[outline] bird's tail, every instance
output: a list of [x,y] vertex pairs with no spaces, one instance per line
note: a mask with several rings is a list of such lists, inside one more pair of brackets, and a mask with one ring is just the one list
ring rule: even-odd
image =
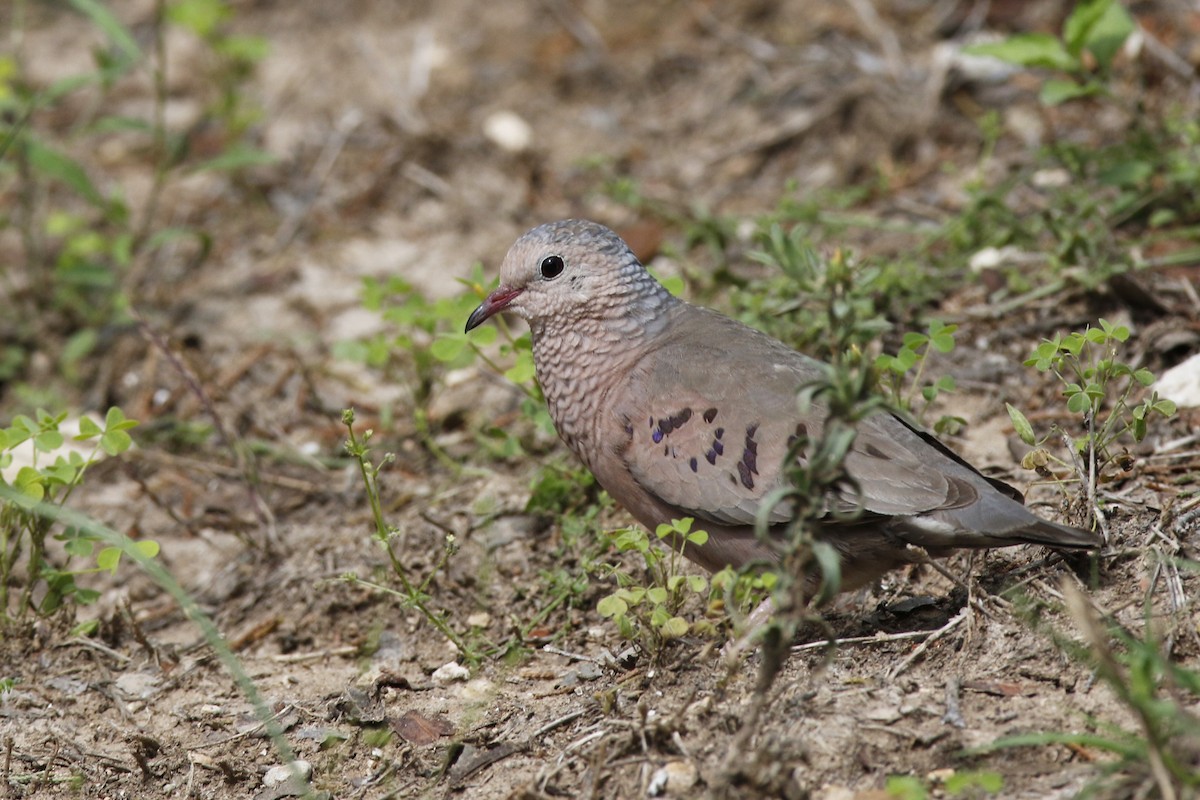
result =
[[1099,549],[1103,544],[1103,539],[1098,533],[1045,520],[1039,518],[1032,524],[1012,532],[1009,536],[1017,542],[1037,544],[1059,549]]

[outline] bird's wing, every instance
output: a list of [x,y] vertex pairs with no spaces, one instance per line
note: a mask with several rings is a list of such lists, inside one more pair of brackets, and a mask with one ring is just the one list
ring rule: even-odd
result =
[[[739,323],[695,307],[685,306],[661,341],[637,362],[612,409],[626,435],[614,450],[639,488],[686,515],[727,525],[753,525],[764,497],[787,482],[782,466],[794,436],[820,437],[825,417],[824,409],[815,406],[801,415],[796,397],[799,386],[820,376],[822,365]],[[906,516],[973,503],[978,497],[973,481],[942,469],[947,459],[908,427],[887,413],[865,419],[844,465],[858,484],[859,495],[849,492],[825,502],[842,507],[859,506],[871,515]],[[787,521],[791,509],[781,506],[770,513],[771,524]]]

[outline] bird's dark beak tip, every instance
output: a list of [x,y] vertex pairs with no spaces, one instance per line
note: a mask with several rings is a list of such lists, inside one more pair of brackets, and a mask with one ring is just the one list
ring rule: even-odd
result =
[[484,322],[489,316],[485,303],[477,307],[471,314],[466,322],[465,326],[464,333],[468,333]]
[[489,295],[471,314],[466,323],[464,332],[469,332],[497,313],[504,311],[515,298],[521,293],[521,289],[513,289],[500,287]]

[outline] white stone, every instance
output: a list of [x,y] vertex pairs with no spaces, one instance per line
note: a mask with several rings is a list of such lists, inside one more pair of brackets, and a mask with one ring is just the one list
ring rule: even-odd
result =
[[670,796],[690,796],[683,794],[694,787],[698,780],[699,776],[697,768],[691,761],[670,761],[655,772],[650,781],[647,790],[647,795],[651,797]]
[[264,785],[268,787],[276,786],[291,780],[294,775],[298,773],[305,783],[309,780],[312,774],[312,764],[304,760],[296,760],[289,765],[285,764],[273,766],[265,774],[263,780]]
[[530,125],[520,116],[510,110],[501,110],[491,114],[483,121],[483,133],[492,142],[506,151],[517,153],[527,150],[532,145],[533,131]]
[[470,676],[469,670],[456,662],[450,661],[435,670],[431,677],[434,683],[441,685],[445,685],[457,681],[466,681]]
[[1165,371],[1154,385],[1154,389],[1160,396],[1171,400],[1181,407],[1200,407],[1200,352]]

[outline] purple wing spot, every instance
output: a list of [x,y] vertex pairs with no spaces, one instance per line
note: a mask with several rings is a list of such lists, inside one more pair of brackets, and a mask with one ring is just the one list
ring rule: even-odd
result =
[[663,433],[660,429],[655,429],[652,434],[652,439],[655,444],[661,443],[663,438]]
[[867,443],[864,449],[870,456],[883,460],[890,460],[889,456],[873,444]]
[[714,440],[712,450],[715,451],[716,455],[723,455],[724,451],[724,447],[722,442],[718,440]]
[[694,473],[698,472],[698,461],[696,457],[691,457],[689,461],[689,465],[691,469]]
[[741,483],[748,489],[754,489],[754,481],[749,467],[743,462],[739,462],[737,466],[739,475],[741,479]]
[[715,465],[717,454],[714,449],[709,449],[705,455],[706,460],[711,464]]
[[722,438],[725,431],[725,428],[717,428],[714,433],[714,437],[718,440]]
[[742,462],[748,469],[751,473],[758,474],[758,471],[756,467],[756,453],[750,450],[746,450],[743,454],[743,458]]

